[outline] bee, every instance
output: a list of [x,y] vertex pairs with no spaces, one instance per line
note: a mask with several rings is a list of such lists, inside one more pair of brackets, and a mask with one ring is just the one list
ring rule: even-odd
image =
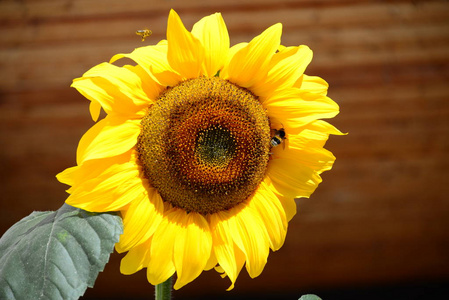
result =
[[137,30],[136,33],[137,35],[141,36],[142,42],[145,41],[146,38],[152,35],[152,31],[148,29],[144,29],[142,30]]
[[[271,138],[270,143],[271,147],[275,147],[280,145],[286,138],[285,128],[280,128],[279,130],[275,129],[273,129],[274,131],[274,136]],[[283,145],[284,149],[285,147],[285,142]]]

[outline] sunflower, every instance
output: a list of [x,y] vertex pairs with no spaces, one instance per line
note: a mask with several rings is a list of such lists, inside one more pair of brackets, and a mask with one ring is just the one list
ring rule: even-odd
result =
[[[154,45],[138,48],[128,54],[116,54],[110,62],[97,65],[71,84],[90,101],[90,113],[96,124],[83,135],[77,150],[77,165],[58,174],[58,180],[69,185],[67,204],[93,212],[120,211],[124,224],[124,232],[115,247],[118,252],[128,252],[122,260],[120,269],[123,274],[132,274],[146,267],[148,281],[154,285],[164,282],[176,272],[177,280],[174,286],[176,290],[192,281],[204,271],[214,268],[224,277],[228,275],[232,287],[244,265],[252,278],[258,276],[265,266],[270,249],[276,251],[283,245],[289,220],[296,214],[295,198],[310,196],[321,181],[320,172],[331,169],[335,157],[323,147],[330,134],[342,134],[336,128],[321,119],[334,117],[339,111],[338,105],[326,96],[328,85],[322,78],[304,75],[304,71],[313,57],[308,46],[286,47],[280,44],[282,24],[275,24],[247,43],[241,43],[231,47],[226,26],[220,13],[205,17],[195,24],[191,32],[186,29],[177,13],[171,9],[168,20],[167,38]],[[136,64],[120,66],[113,63],[122,58],[132,59]],[[106,116],[98,122],[101,108],[106,112]]]

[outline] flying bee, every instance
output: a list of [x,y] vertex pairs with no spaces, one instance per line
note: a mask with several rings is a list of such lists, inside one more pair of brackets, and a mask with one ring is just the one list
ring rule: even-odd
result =
[[152,35],[152,31],[148,29],[144,29],[142,30],[137,30],[136,33],[137,35],[141,36],[142,42],[145,41],[146,38]]
[[[278,129],[280,130],[274,129],[274,134],[270,141],[271,148],[272,147],[276,147],[280,145],[286,138],[286,136],[285,129],[283,128]],[[284,149],[285,147],[285,142],[283,145]]]

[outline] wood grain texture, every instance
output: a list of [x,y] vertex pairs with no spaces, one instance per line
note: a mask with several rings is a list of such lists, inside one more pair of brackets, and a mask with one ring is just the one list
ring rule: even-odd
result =
[[[449,281],[449,159],[449,3],[445,1],[314,1],[300,0],[152,1],[90,0],[68,1],[53,0],[17,1],[0,1],[0,234],[31,211],[57,209],[65,199],[65,186],[56,181],[54,175],[75,163],[75,152],[79,138],[93,123],[88,114],[88,101],[69,87],[72,80],[100,62],[107,61],[116,53],[130,52],[137,47],[164,39],[169,8],[176,9],[188,29],[203,16],[218,11],[222,12],[229,30],[232,44],[249,40],[272,24],[282,22],[284,29],[282,41],[285,45],[307,44],[314,52],[314,60],[307,70],[308,74],[321,76],[330,83],[329,95],[341,106],[341,114],[330,122],[350,135],[331,138],[326,147],[338,157],[334,169],[324,175],[324,181],[311,198],[298,201],[298,214],[291,222],[284,248],[270,255],[266,268],[260,277],[251,280],[243,270],[234,291],[224,293],[229,283],[212,271],[203,273],[197,281],[176,292],[177,297],[215,298],[249,293],[254,296],[266,295],[282,290],[298,294],[313,289],[429,281]],[[115,254],[93,289],[89,290],[85,299],[151,296],[151,287],[146,281],[144,271],[130,277],[119,274],[120,255]],[[143,44],[134,31],[146,27],[150,27],[154,34]]]

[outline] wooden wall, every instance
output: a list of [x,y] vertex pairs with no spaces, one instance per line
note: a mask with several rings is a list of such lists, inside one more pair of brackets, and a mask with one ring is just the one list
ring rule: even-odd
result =
[[[314,50],[314,59],[306,73],[324,77],[330,84],[330,96],[341,105],[341,113],[332,123],[350,135],[331,138],[326,146],[338,157],[334,169],[324,175],[324,181],[311,199],[299,200],[299,214],[291,221],[285,247],[271,255],[266,268],[259,278],[252,280],[243,271],[233,292],[224,292],[229,283],[214,272],[203,273],[198,280],[175,293],[179,300],[183,297],[224,299],[250,294],[262,298],[282,290],[297,296],[304,292],[338,288],[354,289],[365,286],[383,286],[429,282],[449,282],[449,3],[445,1],[400,1],[226,0],[222,1],[176,0],[169,1],[73,0],[2,0],[0,7],[0,233],[34,210],[53,210],[61,206],[66,196],[64,186],[56,181],[55,174],[75,164],[75,152],[79,138],[93,124],[88,113],[88,101],[69,87],[72,79],[80,76],[91,67],[121,52],[128,52],[137,47],[164,39],[169,8],[175,8],[189,29],[202,16],[221,11],[229,28],[232,44],[248,40],[278,21],[284,24],[283,45],[307,44]],[[131,277],[119,274],[120,255],[114,254],[105,272],[101,274],[94,289],[90,289],[85,299],[133,297],[151,298],[152,288],[146,281],[143,271]],[[144,27],[150,27],[154,35],[143,43],[133,32]]]

